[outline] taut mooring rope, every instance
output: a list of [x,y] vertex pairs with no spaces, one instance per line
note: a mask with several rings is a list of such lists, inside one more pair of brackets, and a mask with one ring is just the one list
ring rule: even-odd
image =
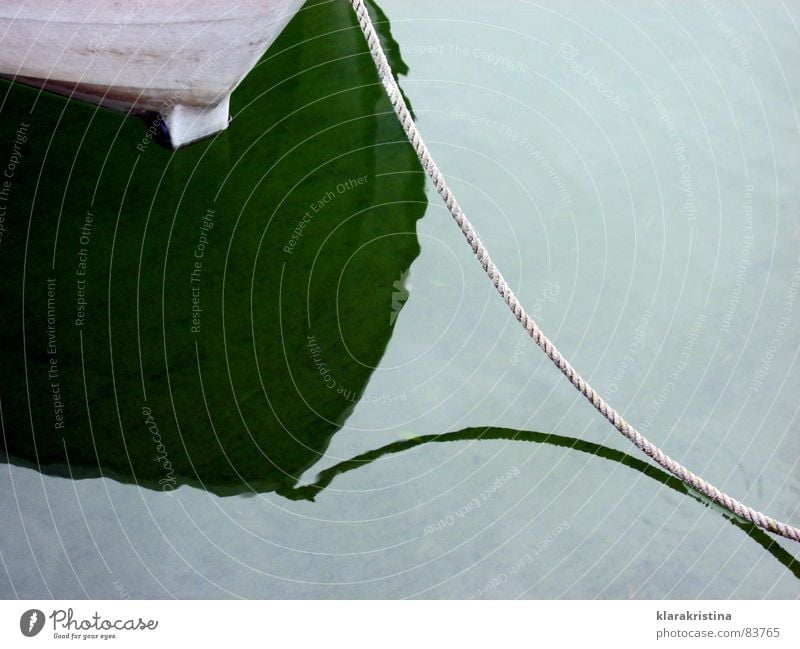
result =
[[769,517],[722,492],[665,454],[629,424],[583,379],[542,332],[520,303],[491,259],[487,250],[464,213],[421,137],[393,74],[363,0],[350,0],[383,84],[398,118],[421,163],[490,280],[517,319],[536,343],[567,378],[615,428],[652,459],[693,489],[740,517],[778,535],[800,542],[800,529]]

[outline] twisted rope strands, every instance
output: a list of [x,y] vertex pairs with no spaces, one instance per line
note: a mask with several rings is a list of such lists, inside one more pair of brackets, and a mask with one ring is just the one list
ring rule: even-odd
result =
[[581,394],[623,435],[650,458],[690,487],[736,515],[778,535],[800,542],[800,529],[769,517],[724,493],[668,456],[623,419],[571,365],[539,328],[520,303],[501,273],[492,261],[486,248],[459,204],[420,135],[395,79],[363,0],[350,0],[383,84],[400,123],[424,168],[480,264],[498,292],[514,315],[535,342]]

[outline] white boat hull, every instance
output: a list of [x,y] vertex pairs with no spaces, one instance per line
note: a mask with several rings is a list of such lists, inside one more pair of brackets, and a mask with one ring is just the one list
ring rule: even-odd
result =
[[222,130],[228,125],[228,99],[233,91],[300,8],[304,0],[70,0],[3,0],[0,4],[0,75],[131,114],[160,113],[175,148]]

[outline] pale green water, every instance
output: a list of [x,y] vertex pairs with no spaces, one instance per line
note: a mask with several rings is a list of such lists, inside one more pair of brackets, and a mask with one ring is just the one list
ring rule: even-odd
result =
[[[118,352],[132,360],[116,378],[131,448],[145,436],[138,387],[136,329],[125,300],[136,295],[137,276],[157,289],[196,244],[196,230],[221,173],[236,168],[227,204],[237,206],[257,186],[234,234],[235,211],[217,230],[236,252],[205,269],[227,274],[229,388],[224,353],[213,337],[204,338],[202,366],[221,391],[210,396],[224,443],[238,410],[222,390],[241,395],[261,451],[276,439],[253,384],[261,377],[268,395],[286,385],[274,350],[249,329],[251,268],[278,282],[285,262],[301,285],[318,253],[330,280],[320,284],[317,327],[302,322],[303,306],[276,306],[274,295],[256,293],[254,318],[288,317],[287,367],[299,367],[308,374],[279,397],[308,453],[294,451],[277,463],[286,472],[313,483],[322,470],[407,438],[465,431],[440,443],[405,444],[346,467],[311,502],[275,494],[276,482],[255,486],[256,495],[220,496],[189,485],[169,494],[129,484],[142,470],[111,463],[121,481],[96,477],[74,481],[28,468],[32,458],[20,450],[0,472],[0,593],[6,597],[797,597],[799,569],[790,563],[797,547],[733,525],[721,515],[623,456],[635,454],[522,336],[430,188],[425,209],[415,175],[348,200],[294,258],[264,258],[256,251],[264,215],[287,182],[270,174],[261,186],[264,163],[275,155],[265,135],[260,148],[244,153],[276,118],[264,88],[289,75],[267,58],[234,98],[242,114],[223,138],[176,155],[153,149],[131,174],[141,123],[100,112],[89,137],[100,139],[122,126],[107,164],[107,203],[114,207],[130,175],[139,185],[115,240],[113,224],[93,240],[93,259],[137,260],[143,215],[151,210],[152,263],[119,278],[121,305],[113,310]],[[409,73],[400,79],[423,133],[498,264],[544,329],[583,374],[653,442],[729,493],[774,516],[799,523],[797,294],[800,123],[794,101],[799,92],[800,12],[768,4],[382,3]],[[167,394],[151,388],[148,398],[161,406],[160,423],[175,418],[190,441],[188,457],[208,457],[190,446],[205,426],[180,291],[166,280],[162,349],[158,300],[147,298],[141,314],[155,372],[146,381],[161,386],[168,375],[178,397],[173,417]],[[360,155],[358,143],[380,152],[398,133],[375,89],[348,100],[344,94],[334,110],[367,117],[351,130],[291,157],[286,178],[299,178],[334,154],[338,145],[353,160],[294,198],[298,209],[323,194],[326,178],[341,178],[350,168],[376,174],[415,168],[398,145],[397,153]],[[330,397],[304,347],[308,328],[344,358],[340,382],[363,397],[351,410]],[[332,90],[375,82],[355,32],[318,41],[299,65],[361,52],[363,61],[331,82]],[[6,378],[1,394],[5,424],[26,419],[24,380],[18,373]],[[316,98],[322,73],[284,86],[280,111],[302,106]],[[95,429],[117,430],[108,376],[98,369]],[[27,107],[18,92],[3,107],[3,143],[7,151]],[[337,219],[368,209],[351,239],[323,250],[324,235],[336,231]],[[48,187],[38,176],[45,143],[31,134],[25,177],[30,187]],[[58,124],[64,101],[54,99],[38,107],[40,124],[63,130],[63,153],[75,136]],[[193,467],[214,492],[252,491],[232,476]],[[52,250],[51,229],[64,188],[52,185],[41,249]],[[0,244],[1,259],[19,261],[12,243],[25,239],[23,217]],[[155,201],[152,179],[195,189]],[[386,221],[399,212],[376,207],[387,192],[406,202],[401,222]],[[67,203],[74,223],[84,218],[79,185]],[[77,156],[86,170],[104,164],[90,147]],[[311,395],[317,423],[295,394]],[[298,120],[298,133],[319,129],[313,120]],[[298,136],[289,129],[274,137],[287,146]],[[381,249],[379,243],[399,236],[407,245]],[[502,429],[553,433],[561,438],[519,434]],[[12,329],[16,311],[6,311],[4,333]],[[280,227],[290,233],[297,219],[288,215]],[[76,245],[65,238],[64,260]]]

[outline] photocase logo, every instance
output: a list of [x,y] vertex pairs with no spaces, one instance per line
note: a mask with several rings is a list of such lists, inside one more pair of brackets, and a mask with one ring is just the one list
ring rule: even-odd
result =
[[37,635],[43,628],[45,621],[45,615],[41,610],[35,609],[30,609],[22,614],[20,621],[20,629],[23,635],[27,637],[32,637]]

